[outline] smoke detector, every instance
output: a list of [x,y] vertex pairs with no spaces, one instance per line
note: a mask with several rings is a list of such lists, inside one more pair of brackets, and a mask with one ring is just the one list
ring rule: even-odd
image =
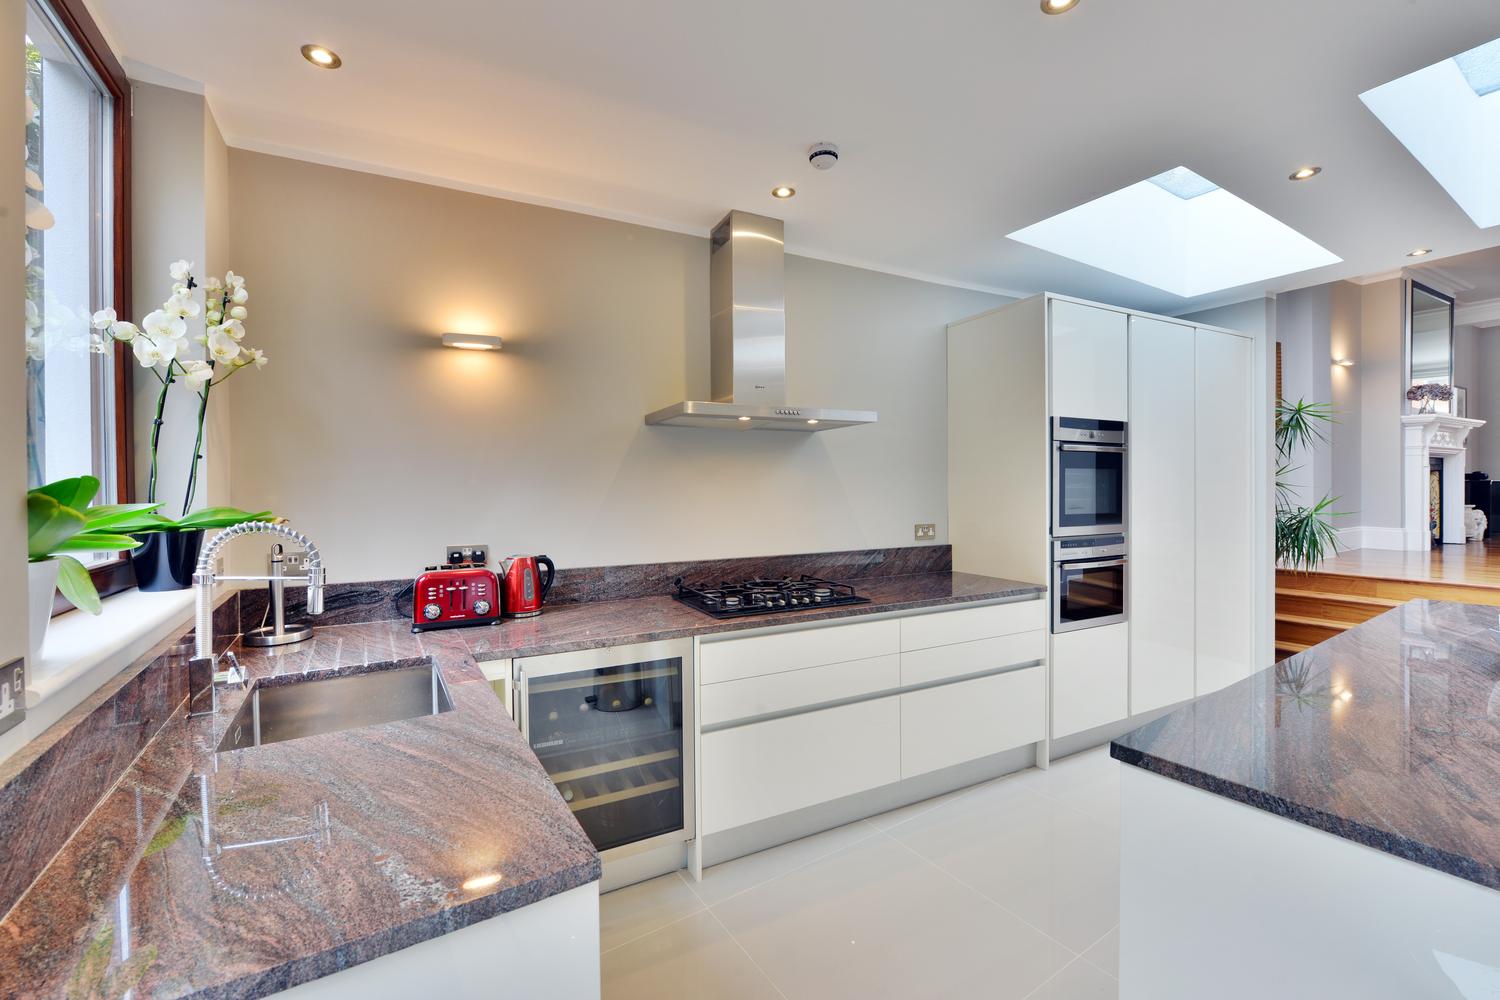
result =
[[829,142],[818,142],[809,147],[808,156],[809,163],[815,168],[821,170],[827,170],[836,165],[839,159],[839,150],[836,144]]

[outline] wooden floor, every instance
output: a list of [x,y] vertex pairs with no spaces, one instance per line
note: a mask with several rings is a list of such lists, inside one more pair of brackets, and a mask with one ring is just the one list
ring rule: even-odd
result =
[[1500,588],[1500,542],[1486,541],[1457,545],[1447,545],[1420,552],[1360,549],[1343,552],[1317,565],[1316,573],[1412,580],[1439,580]]
[[1420,598],[1500,606],[1500,543],[1476,542],[1461,546],[1447,545],[1421,553],[1368,549],[1346,551],[1321,563],[1311,572],[1276,571],[1276,645],[1278,659],[1294,654],[1403,603]]

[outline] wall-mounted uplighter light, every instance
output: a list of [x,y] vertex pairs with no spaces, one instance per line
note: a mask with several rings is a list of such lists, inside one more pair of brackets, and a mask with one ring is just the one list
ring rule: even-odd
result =
[[443,334],[441,339],[443,346],[459,349],[493,351],[502,349],[502,337],[494,336],[449,332]]
[[1352,367],[1355,365],[1355,361],[1346,357],[1333,358],[1333,364],[1342,367]]

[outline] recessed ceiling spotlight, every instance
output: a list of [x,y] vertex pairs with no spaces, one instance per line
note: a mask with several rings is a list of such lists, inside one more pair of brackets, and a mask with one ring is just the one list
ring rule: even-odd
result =
[[1294,181],[1302,181],[1310,179],[1321,173],[1322,169],[1320,166],[1302,166],[1289,175],[1289,180]]
[[301,46],[301,53],[306,60],[319,68],[336,69],[342,65],[342,60],[335,52],[323,45],[309,43]]
[[776,198],[784,200],[793,197],[796,193],[795,189],[786,185],[782,185],[776,187],[771,190],[771,195]]
[[1432,252],[1431,248],[1417,248],[1407,254],[1408,257],[1422,257],[1428,255]]
[[1047,14],[1059,14],[1064,13],[1074,8],[1080,0],[1041,0],[1041,10]]

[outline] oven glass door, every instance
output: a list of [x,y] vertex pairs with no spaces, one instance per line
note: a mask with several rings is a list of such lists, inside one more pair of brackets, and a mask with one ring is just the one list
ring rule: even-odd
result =
[[529,743],[595,847],[602,851],[684,829],[684,781],[683,658],[673,657],[527,678],[525,720]]
[[1125,585],[1126,561],[1122,559],[1056,563],[1055,576],[1055,604],[1054,625],[1056,631],[1066,631],[1125,620]]
[[1059,534],[1122,530],[1124,526],[1125,484],[1125,453],[1123,449],[1098,446],[1061,444],[1054,447],[1054,532]]

